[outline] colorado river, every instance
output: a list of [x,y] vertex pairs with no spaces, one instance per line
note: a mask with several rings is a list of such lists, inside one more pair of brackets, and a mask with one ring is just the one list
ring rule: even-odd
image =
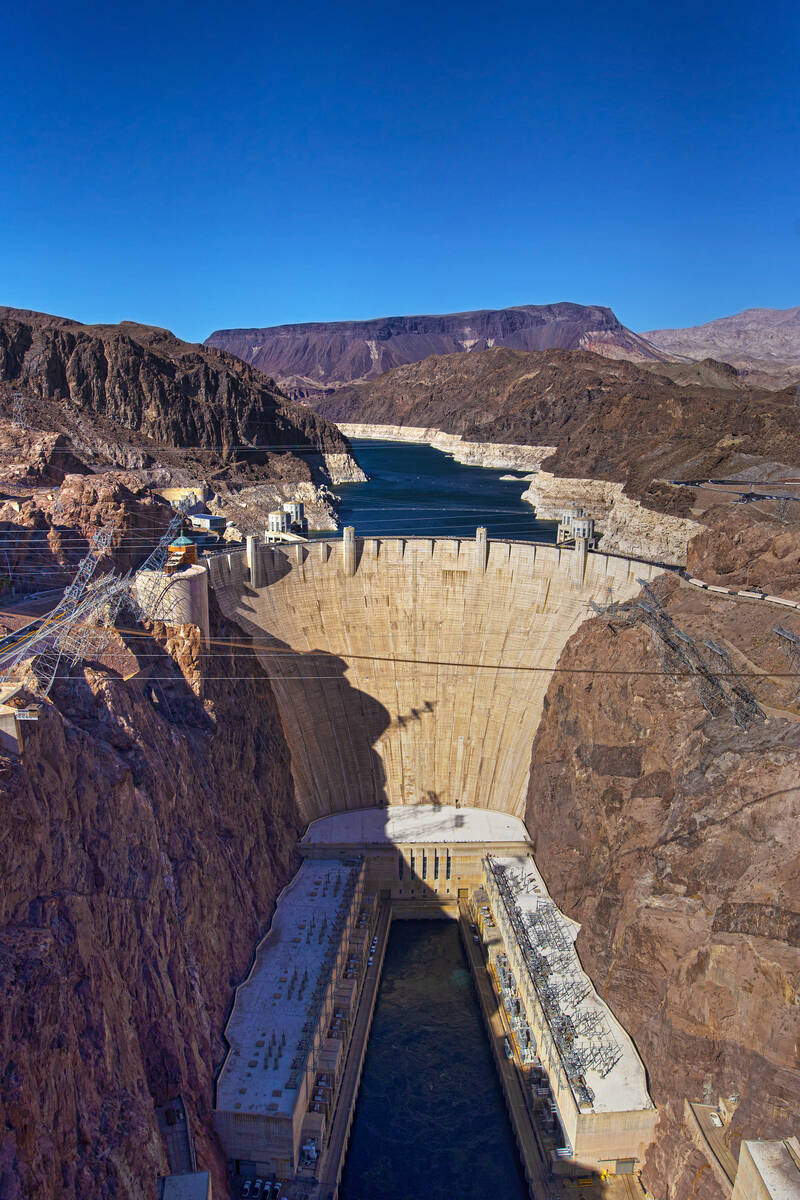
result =
[[354,455],[370,479],[365,483],[338,485],[335,490],[341,498],[339,516],[340,526],[353,525],[358,536],[474,536],[476,526],[484,525],[491,537],[555,542],[555,523],[538,521],[532,507],[520,498],[527,485],[523,473],[464,465],[443,452],[425,444],[352,439]]
[[488,1197],[523,1200],[528,1196],[503,1098],[455,921],[401,920],[392,925],[340,1193],[341,1200],[482,1200]]

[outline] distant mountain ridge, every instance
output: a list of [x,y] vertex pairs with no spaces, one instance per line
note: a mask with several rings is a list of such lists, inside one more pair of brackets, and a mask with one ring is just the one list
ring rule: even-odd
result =
[[712,358],[728,362],[754,383],[776,386],[789,384],[800,379],[800,307],[782,309],[754,308],[693,327],[652,330],[641,335],[666,354],[695,359]]
[[399,316],[360,321],[297,324],[265,328],[217,330],[206,339],[207,344],[230,352],[274,378],[284,389],[297,396],[310,396],[360,380],[374,378],[395,367],[421,361],[431,355],[473,352],[499,347],[528,351],[555,349],[596,351],[607,357],[658,361],[668,356],[625,327],[608,307],[561,302],[548,305],[530,305],[439,315]]

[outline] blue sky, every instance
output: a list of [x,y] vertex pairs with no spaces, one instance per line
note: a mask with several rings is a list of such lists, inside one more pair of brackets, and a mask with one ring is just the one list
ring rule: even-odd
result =
[[91,322],[130,319],[168,326],[187,339],[201,339],[215,328],[457,310],[562,300],[608,304],[633,329],[696,323],[752,306],[800,305],[800,106],[797,95],[800,19],[797,4],[689,3],[478,3],[242,3],[53,4],[34,1],[5,15],[0,136],[0,303],[54,312]]

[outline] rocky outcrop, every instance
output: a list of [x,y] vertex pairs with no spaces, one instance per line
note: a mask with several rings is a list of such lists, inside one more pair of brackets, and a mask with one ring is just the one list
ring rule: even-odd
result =
[[[233,987],[248,968],[254,945],[268,924],[276,894],[293,868],[298,827],[286,748],[269,683],[252,655],[219,643],[213,660],[204,654],[194,626],[129,640],[139,673],[127,679],[88,666],[73,680],[58,684],[37,723],[26,724],[22,759],[0,759],[0,1046],[0,1194],[6,1200],[42,1196],[81,1200],[151,1200],[157,1176],[169,1170],[153,1107],[181,1093],[185,1100],[201,1166],[212,1171],[215,1197],[227,1195],[224,1160],[211,1127],[213,1075],[224,1053],[220,1035]],[[242,636],[216,618],[214,633],[239,643]]]
[[710,583],[739,590],[758,590],[796,600],[800,599],[800,534],[796,525],[775,528],[775,517],[753,520],[752,509],[746,514],[729,506],[704,513],[705,530],[691,541],[688,552],[687,566],[690,574]]
[[622,325],[609,308],[559,303],[431,316],[401,316],[362,321],[289,325],[270,328],[216,330],[205,343],[227,350],[276,378],[292,394],[305,396],[360,379],[372,378],[399,365],[418,362],[428,356],[478,352],[496,346],[525,350],[562,349],[595,349],[612,357],[658,360],[666,356]]
[[338,453],[328,452],[323,455],[325,469],[330,480],[334,486],[343,483],[358,483],[367,481],[367,477],[350,452],[345,453]]
[[336,530],[338,525],[335,513],[336,498],[329,488],[305,481],[291,484],[265,483],[245,487],[229,488],[223,484],[207,504],[211,512],[225,516],[236,529],[235,540],[240,540],[244,534],[261,535],[267,527],[269,512],[282,506],[285,500],[298,500],[303,502],[310,530]]
[[2,549],[0,560],[0,579],[17,593],[35,592],[64,586],[71,581],[78,563],[88,552],[90,539],[104,527],[112,526],[111,545],[99,568],[101,573],[111,567],[124,573],[138,566],[164,533],[173,515],[173,510],[166,502],[141,486],[136,478],[113,472],[98,475],[65,475],[59,488],[36,488],[23,499],[9,498],[0,504],[0,533]]
[[[209,450],[223,463],[241,462],[250,472],[259,467],[263,477],[275,466],[280,474],[280,457],[300,467],[298,479],[324,472],[324,455],[334,455],[340,474],[350,449],[337,429],[308,408],[293,404],[270,380],[235,357],[218,350],[182,342],[166,330],[126,322],[113,326],[84,326],[76,322],[0,309],[0,381],[23,390],[30,418],[49,417],[40,422],[42,428],[60,429],[54,420],[59,414],[112,425],[118,441],[121,431],[143,436],[159,447]],[[147,465],[145,461],[120,463],[134,468]]]
[[543,460],[554,452],[555,447],[531,446],[485,442],[467,442],[458,434],[450,434],[442,430],[407,426],[338,423],[339,428],[349,438],[362,439],[374,439],[427,444],[448,454],[460,463],[491,468],[537,471]]
[[600,480],[561,477],[540,469],[521,497],[534,506],[538,519],[557,520],[574,505],[582,506],[595,519],[597,530],[602,533],[601,549],[607,553],[616,553],[676,565],[686,566],[689,539],[705,531],[705,526],[693,520],[653,511],[626,494],[622,484]]
[[[800,833],[797,820],[800,771],[800,726],[795,689],[780,675],[760,682],[746,678],[769,715],[742,731],[727,712],[710,718],[688,678],[663,675],[649,635],[639,627],[596,619],[581,626],[561,656],[534,744],[526,818],[549,889],[560,906],[583,926],[577,944],[584,967],[635,1041],[645,1063],[661,1120],[642,1175],[650,1193],[679,1200],[717,1200],[723,1193],[683,1127],[683,1099],[737,1095],[740,1101],[726,1134],[735,1158],[741,1138],[783,1137],[793,1131],[800,1106],[800,1072],[795,1051],[800,1033],[800,946]],[[701,646],[708,636],[728,649],[737,670],[786,671],[773,629],[776,611],[675,586],[674,580],[657,586],[675,623]]]

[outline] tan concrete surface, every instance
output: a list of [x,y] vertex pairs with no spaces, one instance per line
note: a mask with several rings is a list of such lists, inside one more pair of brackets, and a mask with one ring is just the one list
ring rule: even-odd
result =
[[522,817],[532,744],[552,670],[569,636],[592,612],[588,601],[625,600],[638,592],[637,577],[652,578],[660,570],[654,565],[593,553],[585,557],[573,550],[499,540],[477,545],[474,539],[358,539],[282,547],[261,545],[246,554],[217,555],[210,560],[211,582],[224,613],[252,635],[258,656],[272,680],[288,742],[302,816],[307,821],[345,809],[424,802],[497,809]]

